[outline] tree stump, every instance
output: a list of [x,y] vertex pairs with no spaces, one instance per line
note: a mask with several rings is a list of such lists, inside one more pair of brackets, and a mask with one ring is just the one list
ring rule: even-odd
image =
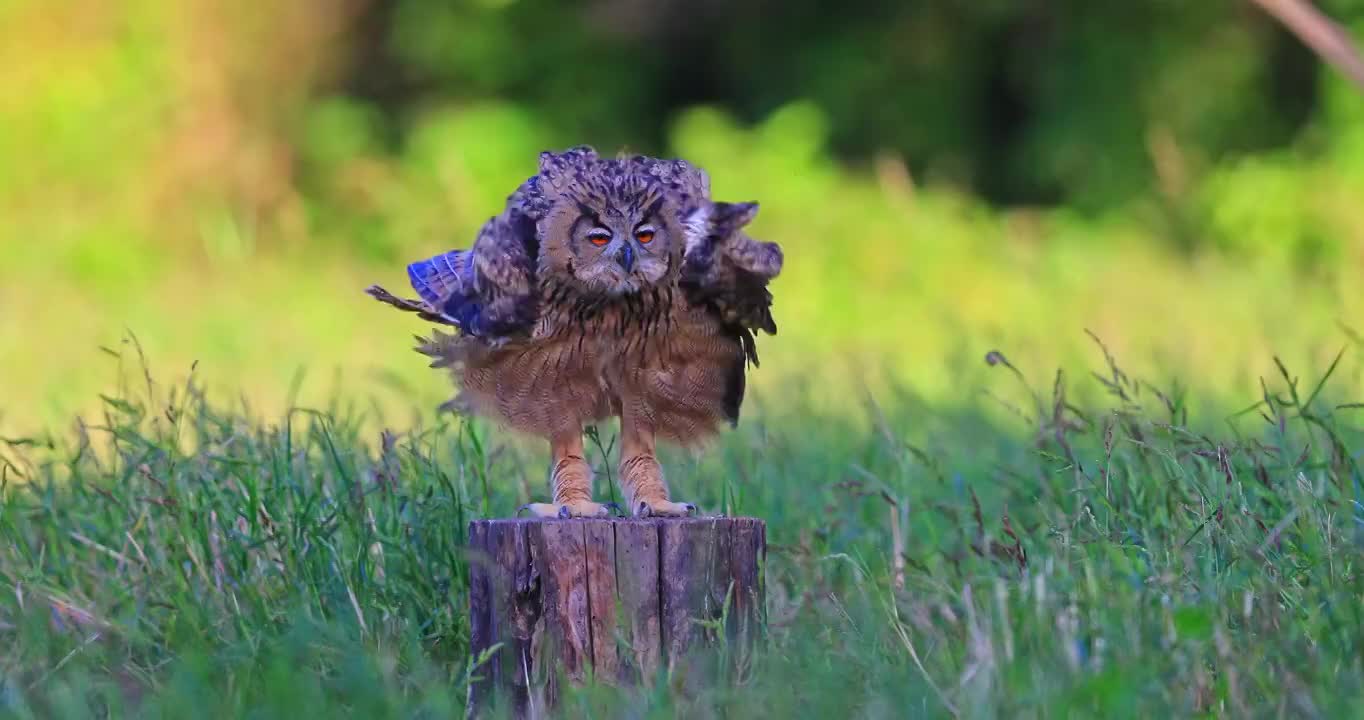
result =
[[476,661],[495,647],[470,684],[467,711],[472,717],[496,707],[518,717],[541,717],[558,703],[562,682],[581,682],[588,678],[619,686],[652,683],[660,672],[667,673],[677,691],[688,694],[704,684],[707,671],[716,671],[711,677],[740,677],[748,667],[749,654],[765,623],[762,565],[766,550],[764,522],[750,518],[579,520],[503,519],[472,521],[469,527],[470,571],[471,655]]

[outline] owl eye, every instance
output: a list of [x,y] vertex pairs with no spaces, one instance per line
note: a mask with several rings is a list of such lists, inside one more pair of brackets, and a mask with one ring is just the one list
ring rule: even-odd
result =
[[587,233],[587,238],[594,246],[603,246],[609,243],[611,238],[610,232],[603,229],[593,229]]
[[642,229],[636,232],[636,238],[639,243],[644,244],[650,243],[655,238],[655,231],[651,229]]

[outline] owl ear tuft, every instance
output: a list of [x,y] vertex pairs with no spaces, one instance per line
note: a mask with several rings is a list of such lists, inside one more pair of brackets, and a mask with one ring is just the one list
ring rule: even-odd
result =
[[697,200],[704,201],[709,201],[710,195],[710,179],[708,173],[699,167],[694,166],[683,160],[674,160],[674,172],[677,178],[684,178],[683,186],[689,192],[695,194]]
[[755,218],[759,208],[758,203],[754,202],[734,203],[716,202],[711,220],[714,228],[714,234],[725,237],[747,225]]
[[553,181],[563,175],[566,171],[592,163],[598,159],[595,149],[586,145],[581,145],[570,148],[562,153],[556,153],[552,151],[545,151],[540,154],[539,161],[539,173]]
[[701,191],[703,197],[709,198],[710,192],[710,179],[708,173],[698,168],[697,171],[699,178],[699,184]]

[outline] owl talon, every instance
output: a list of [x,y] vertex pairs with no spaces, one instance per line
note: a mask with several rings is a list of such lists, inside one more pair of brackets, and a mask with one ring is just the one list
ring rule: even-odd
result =
[[615,506],[611,503],[601,504],[588,501],[561,504],[543,503],[529,503],[521,506],[517,509],[516,516],[520,517],[523,511],[530,511],[531,517],[543,519],[602,518],[612,517],[611,508]]
[[641,501],[636,504],[634,514],[638,518],[661,517],[688,517],[696,515],[699,509],[692,503],[676,503],[665,500],[657,500],[655,501]]
[[552,518],[559,517],[559,506],[546,503],[528,503],[519,507],[516,512],[516,517],[521,517],[523,511],[529,510],[532,517],[543,518]]

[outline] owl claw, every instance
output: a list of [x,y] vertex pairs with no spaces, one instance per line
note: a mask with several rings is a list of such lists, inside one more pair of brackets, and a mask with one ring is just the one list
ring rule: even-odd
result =
[[523,511],[529,510],[532,517],[538,517],[542,518],[549,517],[556,517],[557,513],[556,506],[544,503],[528,503],[517,508],[516,517],[521,517]]
[[521,506],[517,509],[516,516],[520,517],[523,511],[529,511],[532,517],[546,519],[599,518],[611,517],[611,508],[615,507],[619,511],[618,507],[611,503],[601,504],[587,501],[561,504],[543,503],[529,503]]
[[696,515],[699,509],[692,503],[676,503],[665,500],[657,500],[655,501],[641,501],[636,504],[634,514],[637,518],[660,517],[688,517]]

